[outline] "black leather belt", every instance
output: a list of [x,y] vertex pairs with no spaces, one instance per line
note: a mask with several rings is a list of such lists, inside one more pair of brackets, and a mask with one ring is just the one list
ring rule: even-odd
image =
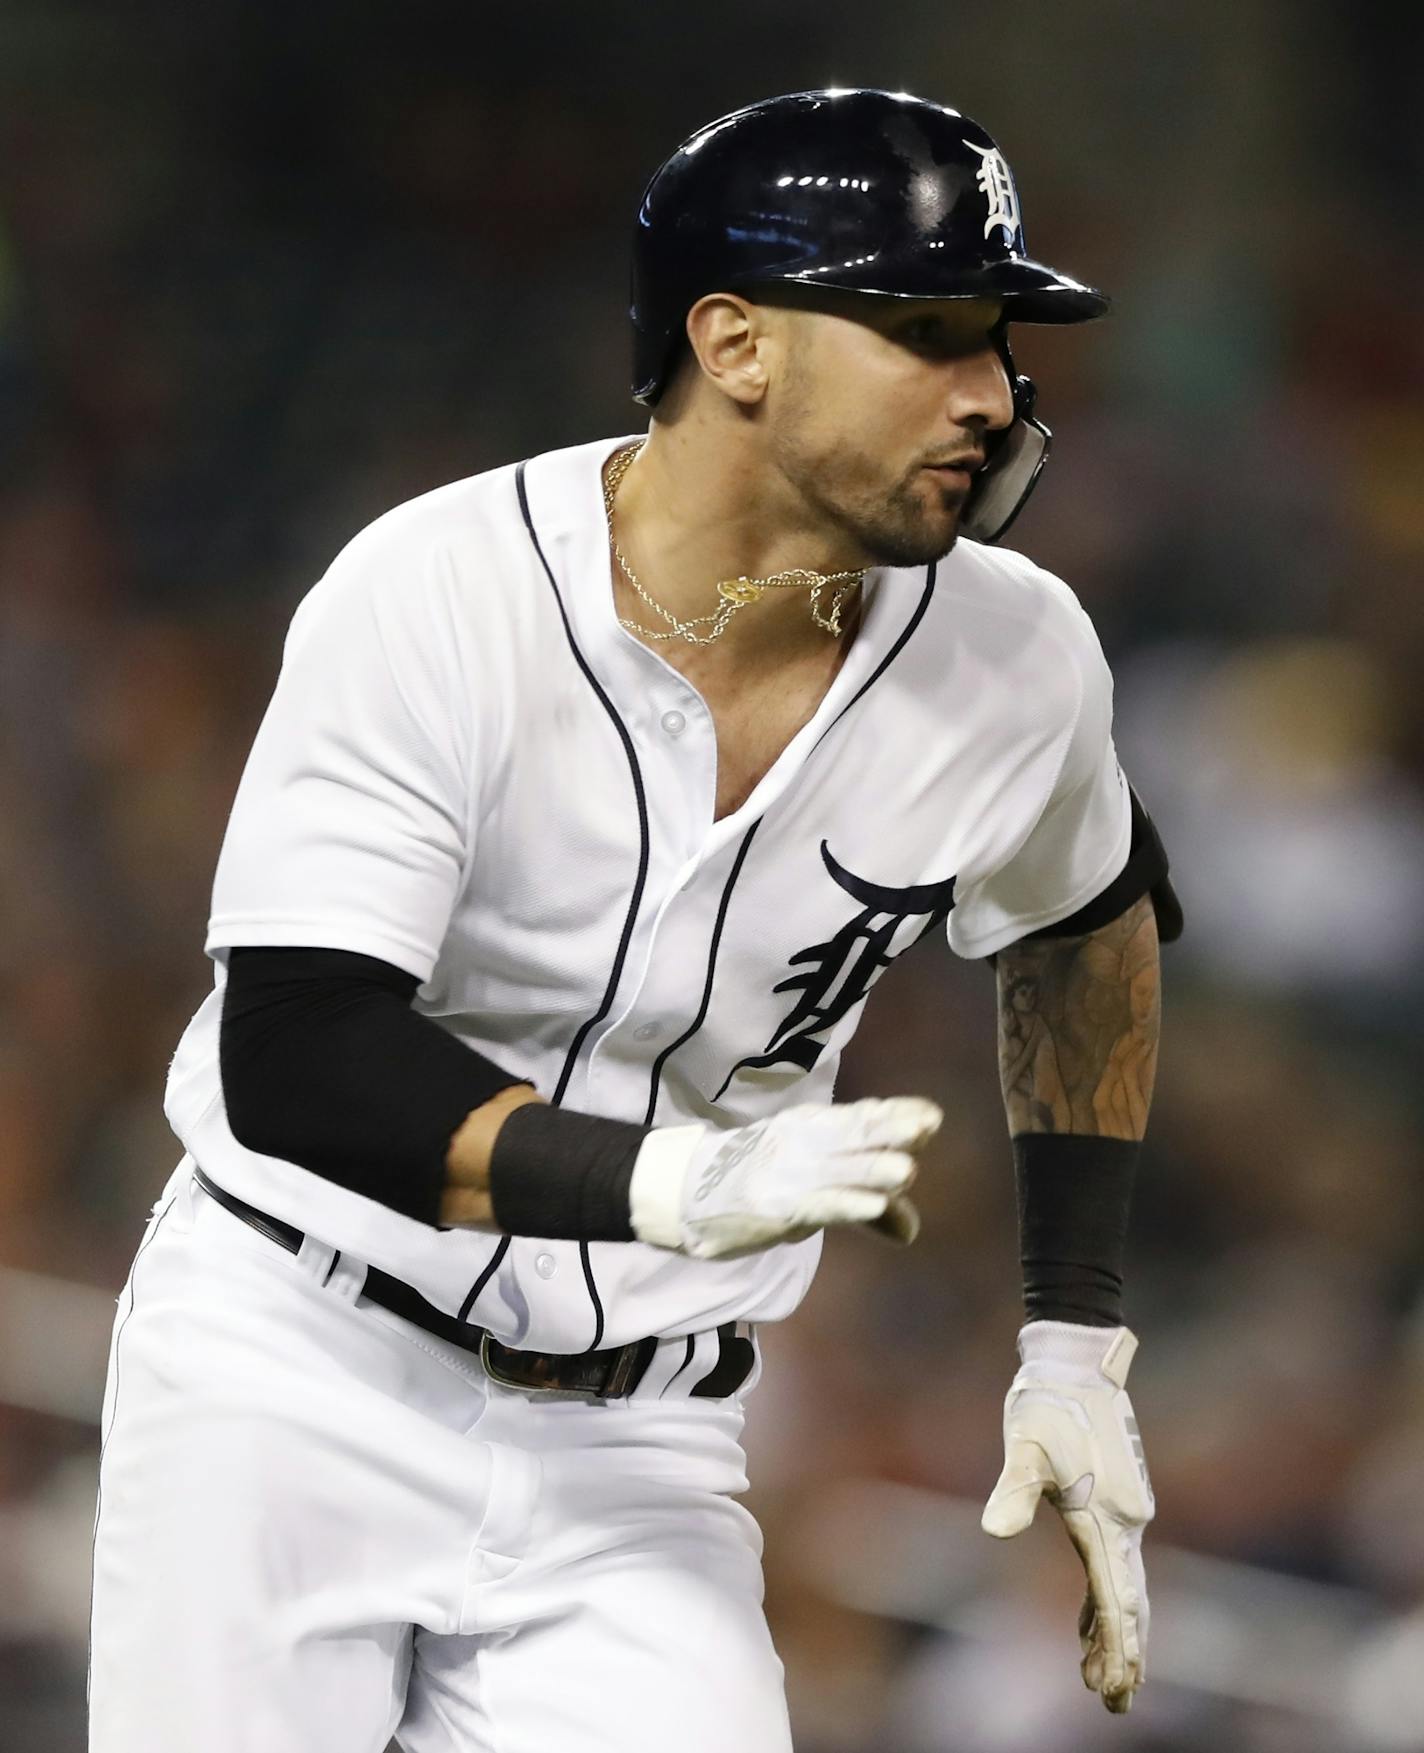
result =
[[[489,1376],[503,1384],[536,1391],[583,1395],[601,1400],[631,1395],[645,1374],[659,1343],[655,1337],[642,1338],[620,1347],[569,1354],[522,1351],[504,1346],[480,1326],[460,1321],[435,1307],[410,1285],[368,1265],[362,1294],[370,1301],[458,1348],[476,1353]],[[735,1322],[718,1328],[719,1354],[715,1367],[689,1390],[694,1397],[726,1398],[749,1378],[756,1358],[752,1341],[737,1334]],[[299,1252],[306,1238],[301,1230],[261,1211],[217,1185],[197,1167],[193,1177],[205,1193],[225,1209],[293,1255]],[[693,1361],[694,1339],[689,1335],[683,1369]]]

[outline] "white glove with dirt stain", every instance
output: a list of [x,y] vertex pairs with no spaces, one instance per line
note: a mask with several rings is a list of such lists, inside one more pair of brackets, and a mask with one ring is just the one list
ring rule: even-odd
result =
[[985,1531],[999,1538],[1013,1537],[1031,1524],[1040,1497],[1047,1497],[1062,1518],[1084,1566],[1088,1586],[1079,1621],[1083,1678],[1111,1712],[1126,1712],[1144,1679],[1149,1610],[1141,1552],[1143,1530],[1154,1514],[1155,1504],[1137,1424],[1124,1383],[1138,1342],[1126,1327],[1104,1328],[1044,1321],[1028,1323],[1018,1335],[1021,1366],[1008,1392],[1004,1412],[1005,1464],[981,1519]]
[[700,1259],[728,1258],[803,1238],[828,1226],[865,1225],[899,1242],[913,1241],[919,1219],[905,1195],[916,1174],[915,1154],[938,1129],[944,1116],[937,1104],[919,1097],[868,1098],[846,1104],[793,1106],[769,1119],[724,1132],[704,1125],[657,1128],[639,1149],[630,1186],[630,1219],[637,1239]]

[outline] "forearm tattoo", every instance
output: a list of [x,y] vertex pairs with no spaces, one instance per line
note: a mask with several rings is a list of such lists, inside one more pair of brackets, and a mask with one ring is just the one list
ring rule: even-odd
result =
[[1160,970],[1155,916],[1151,900],[1145,896],[1117,920],[1084,937],[1022,940],[998,954],[1000,1080],[1011,1133],[1059,1133],[1136,1140],[1144,1136],[1155,1076],[1160,1022]]

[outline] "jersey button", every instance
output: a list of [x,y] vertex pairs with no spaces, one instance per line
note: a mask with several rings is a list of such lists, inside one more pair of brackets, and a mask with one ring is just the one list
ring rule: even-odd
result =
[[661,1031],[659,1023],[653,1022],[648,1022],[641,1025],[634,1030],[634,1039],[640,1042],[646,1042],[655,1039]]
[[683,713],[674,709],[664,713],[660,720],[661,727],[669,736],[674,737],[681,735],[686,725],[686,719]]
[[535,1264],[537,1273],[545,1280],[553,1277],[557,1269],[556,1259],[550,1254],[546,1252],[538,1254]]

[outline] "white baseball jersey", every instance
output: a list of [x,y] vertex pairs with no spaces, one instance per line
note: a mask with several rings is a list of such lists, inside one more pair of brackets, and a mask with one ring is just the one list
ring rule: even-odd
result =
[[1129,799],[1111,741],[1111,680],[1092,626],[1067,587],[1020,555],[963,541],[938,565],[871,573],[859,633],[822,704],[736,814],[714,822],[716,730],[696,689],[616,620],[599,471],[620,440],[602,440],[454,483],[390,511],[353,539],[295,611],[279,680],[240,784],[217,871],[207,946],[216,986],[185,1031],[170,1070],[165,1111],[188,1151],[214,1182],[517,1346],[563,1352],[786,1316],[808,1289],[820,1237],[740,1259],[701,1263],[639,1244],[577,1244],[428,1227],[290,1163],[242,1147],[227,1126],[217,1058],[226,952],[237,946],[317,946],[378,956],[419,978],[418,1011],[567,1108],[644,1123],[747,1124],[795,1101],[831,1101],[838,1062],[879,973],[924,934],[945,924],[956,952],[978,958],[1079,909],[1119,874],[1130,847]]

